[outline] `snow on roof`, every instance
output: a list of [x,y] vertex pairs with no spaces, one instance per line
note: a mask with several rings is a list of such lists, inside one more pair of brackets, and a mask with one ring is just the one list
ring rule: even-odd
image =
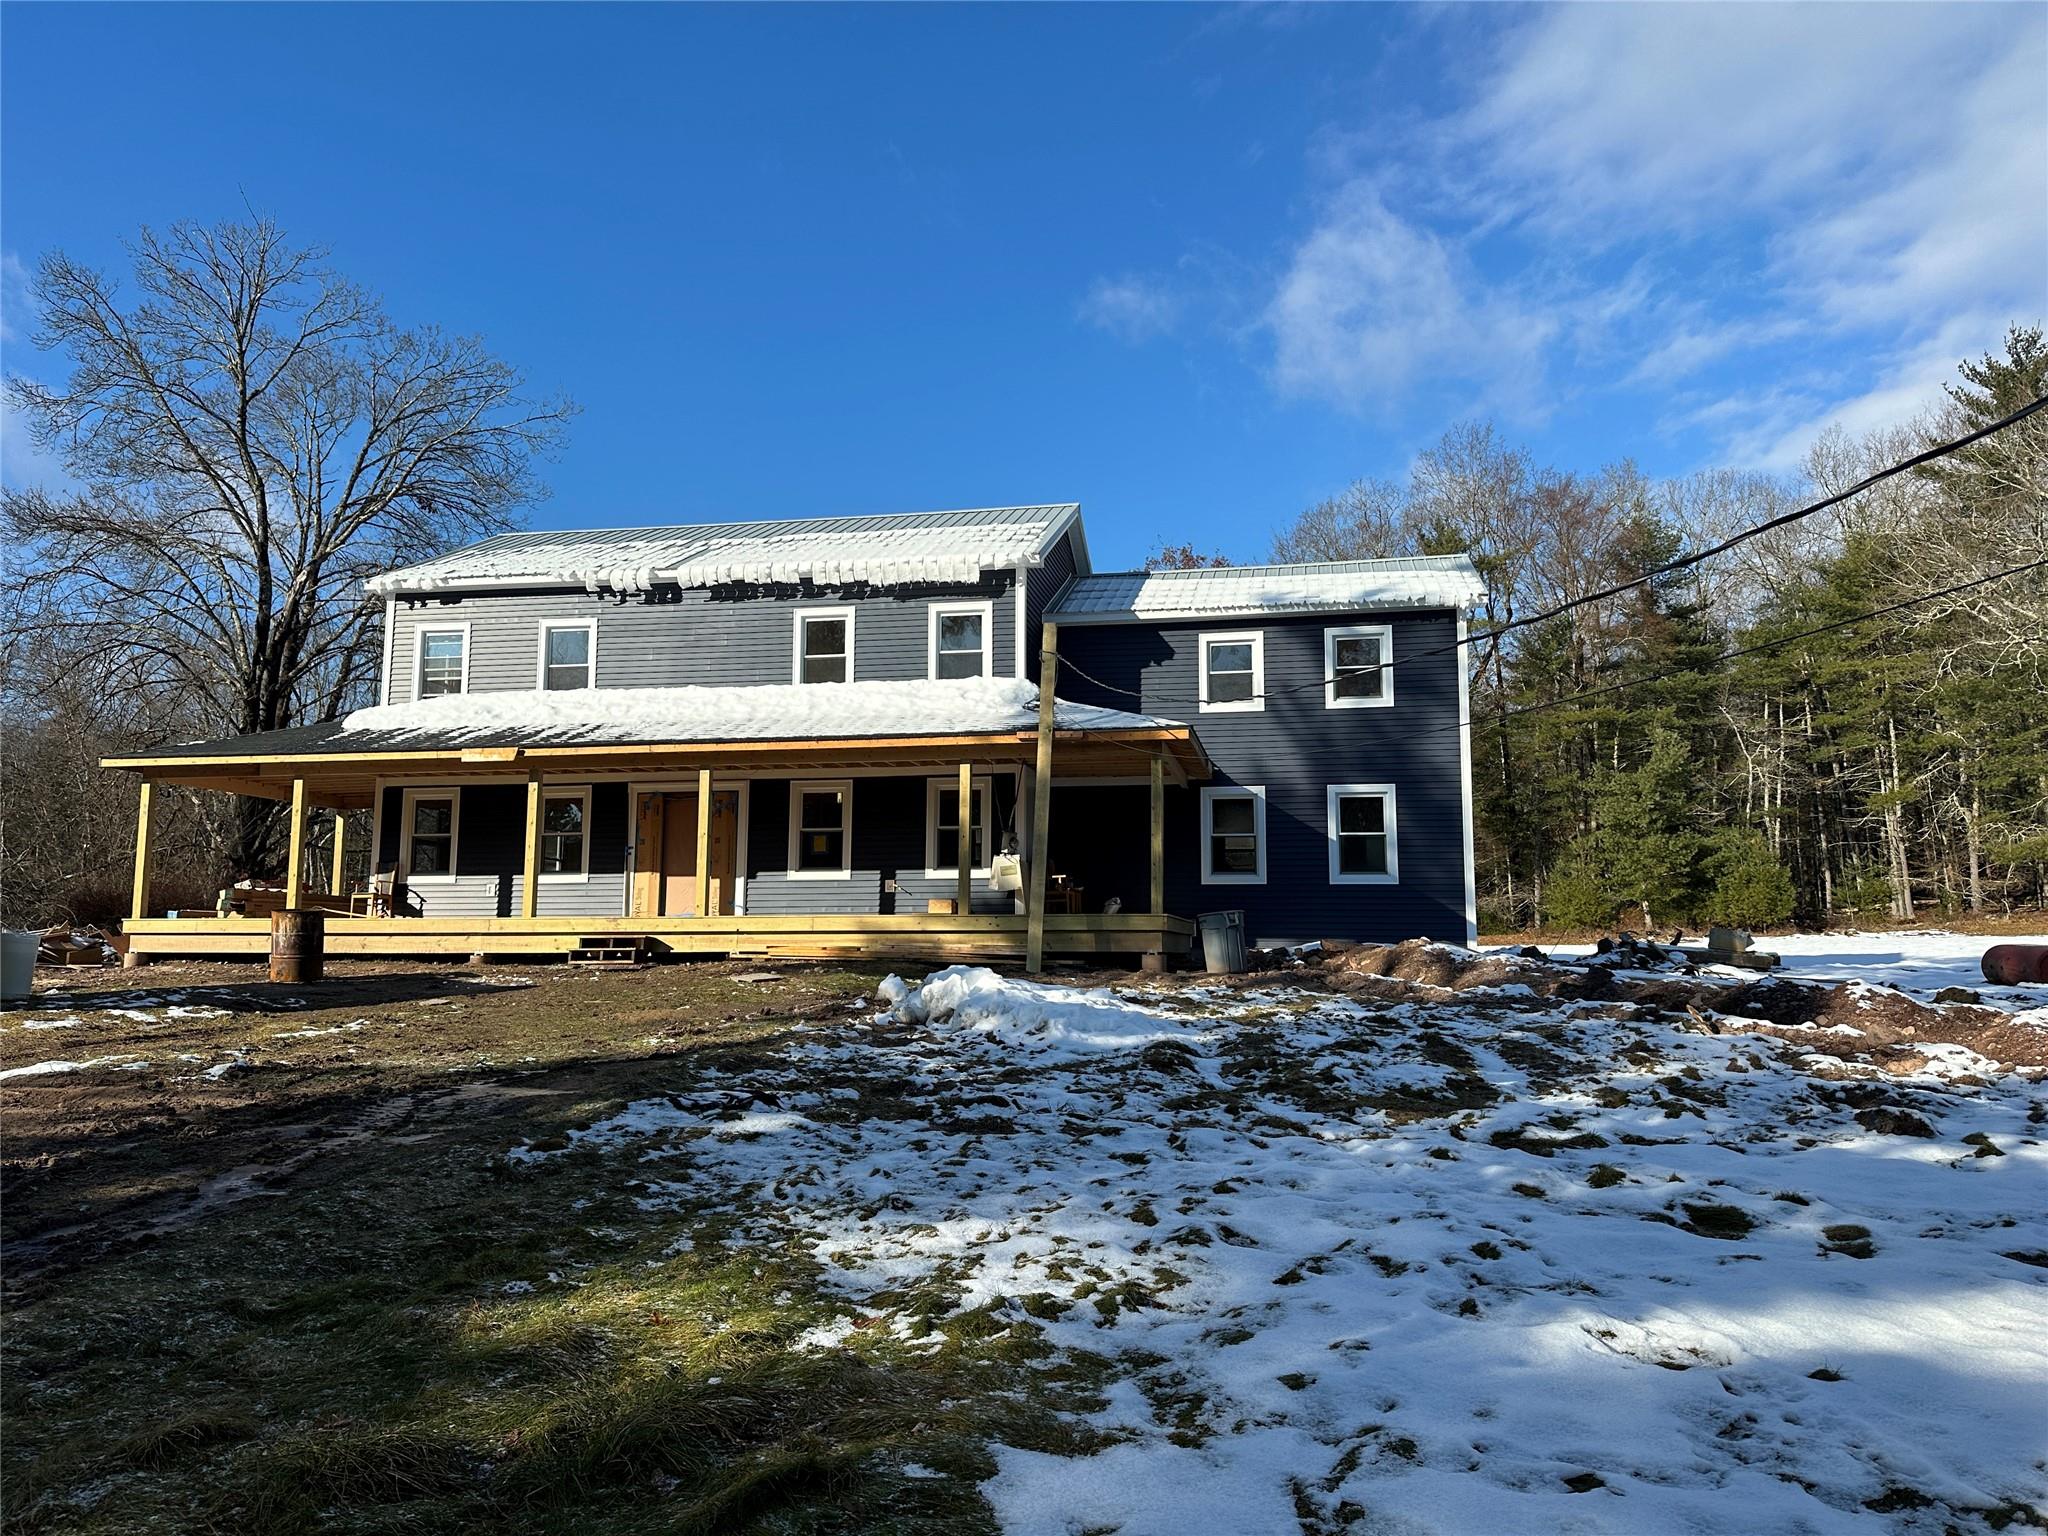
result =
[[[360,709],[344,717],[342,734],[322,743],[322,750],[348,750],[351,736],[376,736],[380,745],[404,746],[404,738],[432,738],[436,746],[626,744],[848,739],[993,734],[1035,730],[1039,691],[1029,680],[998,678],[714,687],[697,686],[477,692]],[[1102,731],[1175,727],[1181,722],[1057,700],[1054,725],[1063,730]]]
[[1472,609],[1484,595],[1483,583],[1466,555],[1257,566],[1100,573],[1078,577],[1045,616],[1064,625],[1251,615],[1275,612],[1348,612],[1406,608]]
[[902,584],[975,582],[988,570],[1041,564],[1048,547],[1079,511],[1077,503],[698,525],[526,532],[500,535],[428,561],[380,574],[365,583],[378,596],[510,585],[572,585],[631,593],[663,584],[698,587],[735,583]]

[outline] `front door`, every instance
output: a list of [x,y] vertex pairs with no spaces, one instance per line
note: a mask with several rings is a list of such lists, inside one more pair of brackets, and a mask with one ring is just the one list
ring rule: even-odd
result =
[[[696,916],[696,862],[698,827],[698,806],[696,794],[672,793],[643,797],[641,848],[645,854],[659,845],[658,880],[651,882],[659,916]],[[711,915],[732,915],[734,908],[738,812],[738,792],[722,791],[713,793],[709,848]]]

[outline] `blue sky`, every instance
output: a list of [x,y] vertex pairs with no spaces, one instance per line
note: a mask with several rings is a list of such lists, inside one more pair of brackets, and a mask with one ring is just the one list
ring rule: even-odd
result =
[[[56,377],[62,364],[30,347],[23,274],[51,246],[111,268],[137,226],[265,210],[382,296],[397,318],[480,332],[542,390],[567,392],[583,406],[537,524],[608,524],[1081,499],[1102,566],[1184,539],[1249,560],[1301,506],[1366,475],[1396,476],[1452,421],[1479,415],[1568,468],[1628,457],[1661,474],[1717,465],[1787,469],[1826,422],[1861,430],[1909,418],[1963,357],[2048,309],[2048,9],[2039,6],[1271,7],[114,6],[9,3],[0,17],[0,233],[7,370]],[[10,426],[3,472],[16,484],[51,470]]]

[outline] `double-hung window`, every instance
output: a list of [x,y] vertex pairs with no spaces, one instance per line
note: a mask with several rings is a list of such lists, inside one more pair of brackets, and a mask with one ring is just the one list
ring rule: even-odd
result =
[[587,789],[562,792],[548,791],[543,794],[539,855],[539,867],[541,875],[574,878],[587,876],[587,831],[590,795]]
[[1391,670],[1392,649],[1391,626],[1350,626],[1325,629],[1325,686],[1326,708],[1386,707],[1394,703]]
[[[957,871],[960,797],[957,779],[928,780],[926,831],[926,871],[935,877]],[[989,778],[975,778],[972,784],[970,810],[970,867],[975,870],[989,869],[991,795]]]
[[1259,632],[1202,635],[1199,665],[1199,710],[1205,713],[1262,711],[1264,707],[1263,635]]
[[417,697],[423,698],[435,696],[460,694],[466,691],[468,626],[424,627],[417,632]]
[[930,608],[928,651],[928,676],[933,679],[953,679],[991,676],[992,604],[988,602],[972,603],[935,603]]
[[595,686],[596,621],[575,621],[563,623],[544,622],[541,627],[538,687],[550,691],[587,689]]
[[1265,789],[1261,786],[1205,787],[1201,790],[1202,880],[1204,884],[1264,884],[1266,879],[1266,842]]
[[456,792],[449,790],[407,790],[403,798],[401,862],[410,879],[447,879],[455,873],[458,829]]
[[789,871],[796,875],[816,877],[842,876],[850,872],[851,781],[795,783],[791,788]]
[[1396,805],[1395,787],[1390,784],[1351,784],[1328,786],[1326,810],[1329,851],[1329,879],[1332,884],[1398,884]]
[[794,619],[794,659],[793,682],[801,684],[847,682],[853,679],[855,616],[853,608],[817,608],[797,610]]

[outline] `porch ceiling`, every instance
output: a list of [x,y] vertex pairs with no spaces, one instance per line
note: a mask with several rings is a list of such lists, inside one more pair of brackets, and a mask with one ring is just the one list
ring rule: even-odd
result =
[[[295,779],[304,779],[311,804],[342,810],[371,806],[378,778],[447,775],[525,778],[536,774],[559,779],[648,777],[682,769],[823,775],[849,769],[948,770],[964,762],[980,767],[1032,765],[1036,757],[1036,732],[1020,731],[951,736],[618,745],[442,748],[430,750],[237,752],[204,754],[187,747],[160,755],[144,753],[103,759],[103,766],[137,772],[152,782],[288,801]],[[1145,776],[1151,756],[1163,755],[1170,780],[1180,784],[1209,778],[1210,762],[1186,725],[1112,730],[1059,730],[1054,733],[1053,779]]]

